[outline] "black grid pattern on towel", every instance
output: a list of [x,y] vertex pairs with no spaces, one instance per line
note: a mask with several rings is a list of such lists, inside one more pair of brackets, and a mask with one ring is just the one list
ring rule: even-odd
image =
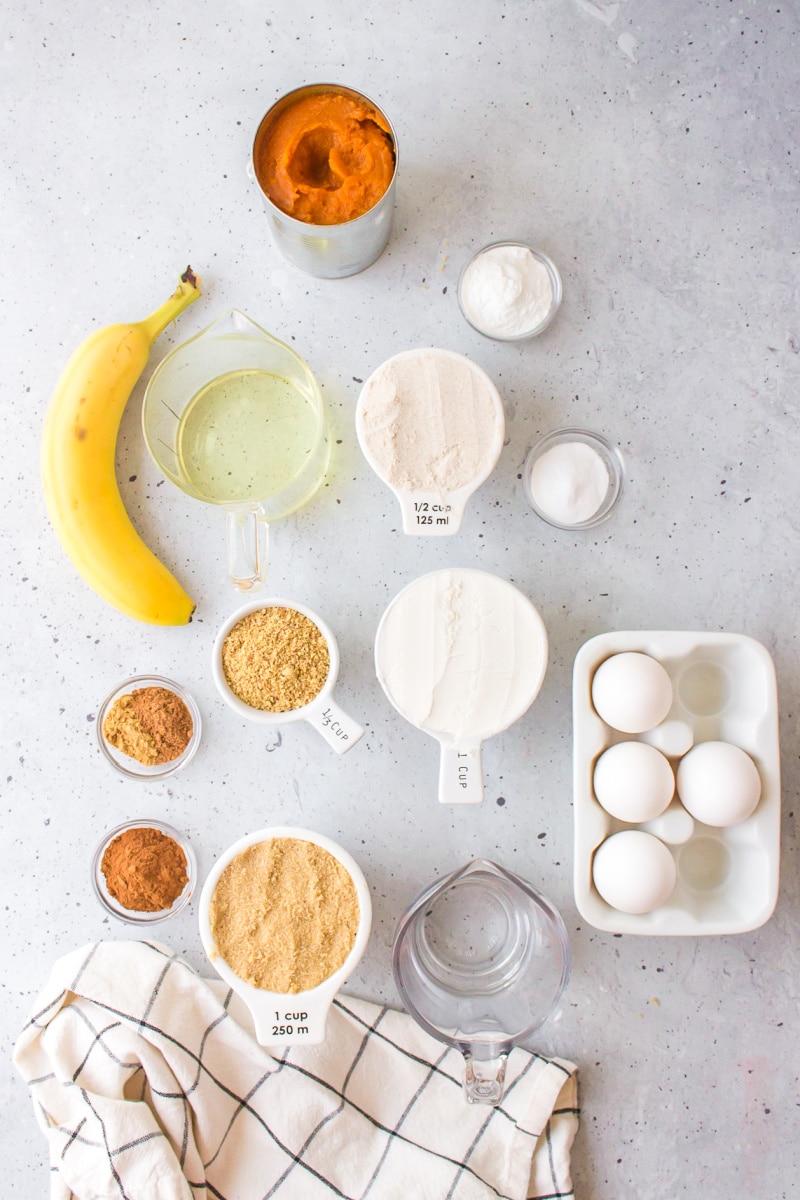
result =
[[[110,1168],[120,1200],[128,1200],[120,1158],[143,1141],[166,1135],[158,1132],[120,1146],[109,1144],[106,1127],[90,1095],[79,1082],[92,1054],[105,1054],[120,1070],[142,1071],[141,1063],[121,1061],[105,1040],[122,1023],[157,1043],[159,1039],[177,1049],[195,1069],[192,1083],[182,1091],[156,1093],[164,1098],[182,1101],[185,1115],[182,1146],[176,1149],[184,1169],[192,1117],[191,1098],[202,1080],[235,1106],[220,1141],[203,1163],[206,1177],[202,1182],[187,1181],[195,1196],[229,1200],[213,1170],[237,1121],[245,1116],[256,1123],[286,1161],[260,1200],[294,1200],[303,1195],[309,1176],[340,1200],[373,1200],[378,1182],[392,1180],[392,1151],[396,1145],[452,1172],[452,1180],[441,1200],[458,1200],[460,1180],[470,1176],[498,1200],[511,1200],[489,1184],[469,1163],[491,1122],[516,1123],[505,1104],[489,1109],[461,1160],[424,1146],[405,1136],[403,1128],[413,1110],[425,1102],[425,1093],[434,1078],[444,1080],[460,1093],[462,1081],[444,1065],[450,1050],[444,1049],[436,1061],[430,1062],[399,1043],[380,1028],[388,1010],[382,1007],[371,1023],[366,1022],[340,998],[334,1003],[362,1033],[339,1088],[293,1060],[291,1048],[243,1094],[238,1094],[203,1057],[208,1040],[215,1028],[229,1019],[230,992],[223,1009],[200,1035],[196,1050],[176,1034],[176,1029],[166,1029],[150,1020],[161,989],[171,969],[190,970],[177,956],[152,943],[139,943],[166,960],[142,1010],[134,1013],[92,998],[91,1005],[106,1018],[95,1026],[84,1010],[77,1009],[90,1041],[70,1084],[78,1089],[102,1136]],[[381,1039],[382,1052],[418,1065],[425,1073],[392,1124],[385,1124],[346,1093],[371,1039]],[[305,1076],[329,1096],[334,1106],[303,1139],[302,1143],[294,1148],[276,1134],[253,1103],[254,1095],[285,1072]],[[332,1122],[349,1115],[356,1118],[353,1128],[368,1126],[381,1137],[383,1143],[365,1185],[351,1191],[343,1191],[308,1156],[321,1131]],[[567,1182],[558,1179],[548,1124],[544,1134],[548,1147],[552,1192],[537,1195],[535,1200],[571,1200],[573,1193]],[[63,1128],[62,1160],[78,1145],[97,1145],[83,1136],[86,1117],[73,1129]],[[98,948],[95,944],[82,963],[68,991],[75,992]],[[52,1001],[30,1019],[29,1026],[46,1026],[56,1002]],[[536,1062],[548,1062],[534,1055],[508,1088],[504,1102]],[[53,1079],[50,1074],[29,1082],[35,1102],[37,1089]],[[557,1065],[567,1079],[571,1075],[561,1064]],[[144,1078],[142,1096],[149,1082]],[[578,1113],[573,1108],[561,1112]]]

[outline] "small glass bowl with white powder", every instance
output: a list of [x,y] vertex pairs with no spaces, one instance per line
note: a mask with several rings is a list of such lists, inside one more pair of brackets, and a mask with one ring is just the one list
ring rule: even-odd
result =
[[558,269],[547,255],[523,243],[511,241],[491,243],[479,250],[464,266],[459,277],[457,292],[459,307],[467,322],[479,333],[495,340],[509,342],[519,341],[538,336],[550,325],[560,305],[562,297],[562,282]]
[[526,458],[523,470],[523,484],[526,497],[533,511],[547,523],[559,529],[578,530],[593,528],[607,519],[619,503],[623,490],[625,471],[623,458],[619,449],[599,433],[577,428],[561,428],[549,433],[533,446]]

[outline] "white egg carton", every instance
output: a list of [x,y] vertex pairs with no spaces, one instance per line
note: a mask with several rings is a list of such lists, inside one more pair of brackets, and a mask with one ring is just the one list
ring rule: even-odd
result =
[[[585,920],[600,930],[624,934],[686,936],[741,933],[756,929],[770,918],[777,900],[780,846],[780,774],[777,687],[773,661],[763,645],[750,637],[725,633],[617,631],[596,636],[583,645],[576,656],[573,677],[574,746],[574,888],[577,907]],[[695,744],[716,739],[737,745],[754,759],[762,780],[762,795],[754,814],[739,825],[718,829],[693,820],[675,797],[665,815],[641,827],[612,818],[600,805],[593,794],[593,772],[597,757],[611,745],[626,740],[650,740],[650,734],[630,735],[616,731],[602,721],[592,705],[591,688],[594,672],[609,656],[626,651],[640,651],[660,661],[670,675],[674,692],[673,706],[664,721],[685,721],[692,729]],[[667,904],[640,916],[614,910],[598,893],[591,878],[594,851],[609,835],[631,828],[643,828],[663,838],[677,862],[677,884]],[[679,758],[666,753],[675,769]]]

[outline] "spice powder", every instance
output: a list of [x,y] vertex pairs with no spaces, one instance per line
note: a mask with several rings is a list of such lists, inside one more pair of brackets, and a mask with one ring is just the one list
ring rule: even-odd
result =
[[255,987],[282,994],[297,993],[317,986],[341,967],[355,943],[360,915],[360,906],[352,876],[334,856],[317,844],[294,838],[276,838],[257,843],[238,854],[222,872],[211,898],[209,914],[211,931],[219,954],[239,977]]
[[101,868],[109,894],[126,910],[142,912],[159,912],[170,908],[182,893],[188,881],[187,862],[184,850],[173,838],[152,827],[136,827],[125,830],[115,837],[105,849],[101,862]]
[[248,614],[235,624],[223,642],[222,651],[223,672],[230,688],[239,699],[254,708],[274,713],[290,711],[304,706],[316,697],[324,685],[330,669],[330,658],[327,641],[313,621],[295,609],[278,606],[268,606]]
[[155,766],[174,761],[184,753],[193,735],[193,721],[187,706],[177,694],[165,687],[150,686],[136,689],[117,698],[103,721],[102,732],[106,741],[127,756],[146,766]]

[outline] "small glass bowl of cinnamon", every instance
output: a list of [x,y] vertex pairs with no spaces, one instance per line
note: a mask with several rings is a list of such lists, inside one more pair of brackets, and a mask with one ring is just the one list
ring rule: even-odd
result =
[[200,712],[194,699],[182,686],[163,676],[138,675],[127,679],[114,688],[104,700],[97,715],[96,731],[99,747],[106,760],[124,777],[140,780],[163,780],[185,767],[192,759],[199,745],[202,725]]
[[93,856],[91,874],[95,894],[106,911],[119,920],[132,925],[154,924],[175,915],[183,909],[193,895],[197,880],[197,861],[190,843],[181,833],[168,824],[157,820],[139,820],[126,822],[109,831],[102,839]]

